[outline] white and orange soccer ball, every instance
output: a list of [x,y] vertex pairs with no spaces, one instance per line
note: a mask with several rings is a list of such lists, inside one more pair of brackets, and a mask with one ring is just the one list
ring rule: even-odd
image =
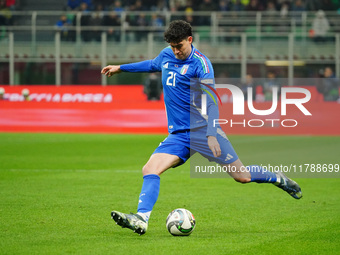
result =
[[189,210],[181,208],[172,211],[168,216],[166,220],[166,226],[169,233],[175,236],[186,236],[190,235],[193,231],[196,225],[194,216],[193,215]]

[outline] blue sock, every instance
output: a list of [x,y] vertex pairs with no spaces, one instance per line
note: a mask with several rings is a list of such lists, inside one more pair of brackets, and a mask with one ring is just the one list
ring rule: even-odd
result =
[[251,166],[247,166],[247,168],[249,171],[251,175],[251,182],[262,183],[273,183],[277,182],[277,177],[275,173],[273,172],[268,171],[257,165],[249,165]]
[[149,217],[154,205],[156,202],[158,198],[160,187],[160,178],[158,175],[152,174],[148,174],[150,175],[145,175],[143,178],[144,180],[141,192],[139,198],[139,202],[137,212],[139,213],[143,213],[146,217],[148,221],[148,217]]

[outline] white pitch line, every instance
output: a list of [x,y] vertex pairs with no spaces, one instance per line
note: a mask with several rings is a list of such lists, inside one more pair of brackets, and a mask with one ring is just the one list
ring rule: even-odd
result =
[[[90,170],[82,169],[1,169],[0,171],[20,172],[68,172],[87,173],[91,172],[92,173],[125,173],[142,174],[142,170],[141,169],[135,170],[112,169],[88,169]],[[184,170],[178,171],[177,169],[176,173],[179,174],[185,174],[190,173],[190,170]],[[171,169],[167,170],[171,172]]]
[[30,172],[105,172],[110,173],[108,172],[123,173],[137,173],[142,171],[140,170],[131,170],[113,169],[3,169],[5,170],[13,172],[23,172],[21,171]]

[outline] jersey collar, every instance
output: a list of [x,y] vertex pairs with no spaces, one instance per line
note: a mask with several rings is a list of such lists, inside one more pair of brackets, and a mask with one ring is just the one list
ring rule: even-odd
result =
[[192,58],[196,49],[195,48],[192,44],[191,47],[191,52],[189,56],[186,60],[188,60]]

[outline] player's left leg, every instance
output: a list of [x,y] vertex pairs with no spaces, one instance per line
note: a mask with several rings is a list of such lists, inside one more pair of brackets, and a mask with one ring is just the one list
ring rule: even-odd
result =
[[143,176],[143,183],[139,198],[137,213],[148,221],[153,207],[156,202],[158,198],[160,187],[160,175],[168,169],[176,166],[181,163],[181,159],[179,156],[167,153],[153,153],[147,163],[144,166],[142,170]]
[[136,214],[132,213],[128,214],[117,211],[112,211],[111,216],[114,221],[119,225],[125,228],[128,228],[141,235],[146,233],[148,226],[148,221],[153,208],[158,198],[160,187],[160,175],[165,171],[170,168],[179,164],[181,160],[177,155],[173,155],[165,153],[154,153],[150,158],[143,168],[143,183],[139,199],[137,212]]
[[160,188],[160,176],[163,172],[172,167],[175,167],[185,162],[190,156],[190,149],[185,145],[189,144],[188,134],[184,133],[170,135],[159,145],[143,168],[143,183],[139,199],[137,212],[136,214],[132,213],[128,214],[117,211],[113,211],[111,215],[114,221],[119,225],[123,227],[128,228],[141,235],[147,231],[149,217],[158,197]]

